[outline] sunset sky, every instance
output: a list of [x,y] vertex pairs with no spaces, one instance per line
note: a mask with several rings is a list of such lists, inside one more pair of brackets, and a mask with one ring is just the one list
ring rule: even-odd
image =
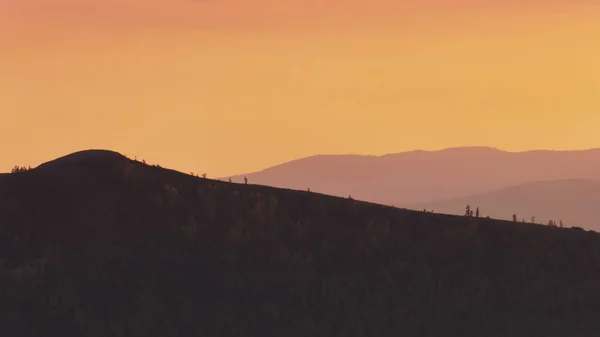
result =
[[15,164],[32,166],[81,149],[105,148],[186,172],[206,173],[211,177],[254,171],[300,157],[326,153],[386,154],[416,149],[432,149],[468,145],[486,145],[508,150],[543,149],[578,149],[600,147],[600,7],[597,0],[511,0],[507,1],[457,0],[175,0],[0,0],[0,172],[8,171]]

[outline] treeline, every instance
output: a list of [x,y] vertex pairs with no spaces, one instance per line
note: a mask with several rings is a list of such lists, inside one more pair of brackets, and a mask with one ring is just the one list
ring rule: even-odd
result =
[[[471,206],[466,204],[464,216],[469,217],[475,217],[479,218],[480,216],[480,212],[479,207],[477,207],[475,213],[471,210]],[[557,222],[553,220],[549,220],[547,225],[551,227],[558,227],[563,228],[564,224],[562,220],[561,219],[557,225]],[[512,217],[512,221],[514,222],[518,222],[517,214],[513,213]],[[532,216],[529,222],[535,224],[536,222],[536,217]],[[524,223],[526,222],[525,218],[522,218],[521,222]],[[576,226],[572,226],[572,228],[580,228]]]

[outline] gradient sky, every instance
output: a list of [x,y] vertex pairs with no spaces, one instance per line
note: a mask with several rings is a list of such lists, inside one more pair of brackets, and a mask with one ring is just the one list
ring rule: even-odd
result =
[[80,149],[106,148],[187,172],[207,173],[211,177],[254,171],[289,160],[320,153],[384,154],[416,149],[432,149],[468,145],[486,145],[508,150],[541,149],[578,149],[600,147],[600,12],[597,0],[417,1],[361,0],[0,0],[0,145],[0,171],[7,171],[16,164],[33,166]]

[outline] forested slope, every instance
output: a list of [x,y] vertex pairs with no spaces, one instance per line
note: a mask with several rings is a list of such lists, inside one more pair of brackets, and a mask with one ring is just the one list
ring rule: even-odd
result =
[[595,313],[600,306],[600,237],[595,232],[520,223],[417,212],[306,192],[209,180],[135,162],[114,153],[90,152],[65,158],[34,169],[5,176],[0,185],[0,333],[4,336],[411,336],[593,336],[600,326]]

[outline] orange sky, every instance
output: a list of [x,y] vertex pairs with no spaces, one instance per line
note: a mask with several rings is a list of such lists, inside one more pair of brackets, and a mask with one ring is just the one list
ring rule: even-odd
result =
[[107,148],[174,168],[217,176],[253,171],[288,160],[319,153],[350,153],[381,154],[416,149],[433,149],[464,145],[487,145],[509,150],[540,148],[569,149],[600,147],[600,8],[592,0],[520,1],[458,1],[426,0],[413,7],[408,1],[374,0],[330,1],[220,0],[0,0],[0,145],[0,171],[8,171],[14,164],[35,165],[58,156],[86,148]]

